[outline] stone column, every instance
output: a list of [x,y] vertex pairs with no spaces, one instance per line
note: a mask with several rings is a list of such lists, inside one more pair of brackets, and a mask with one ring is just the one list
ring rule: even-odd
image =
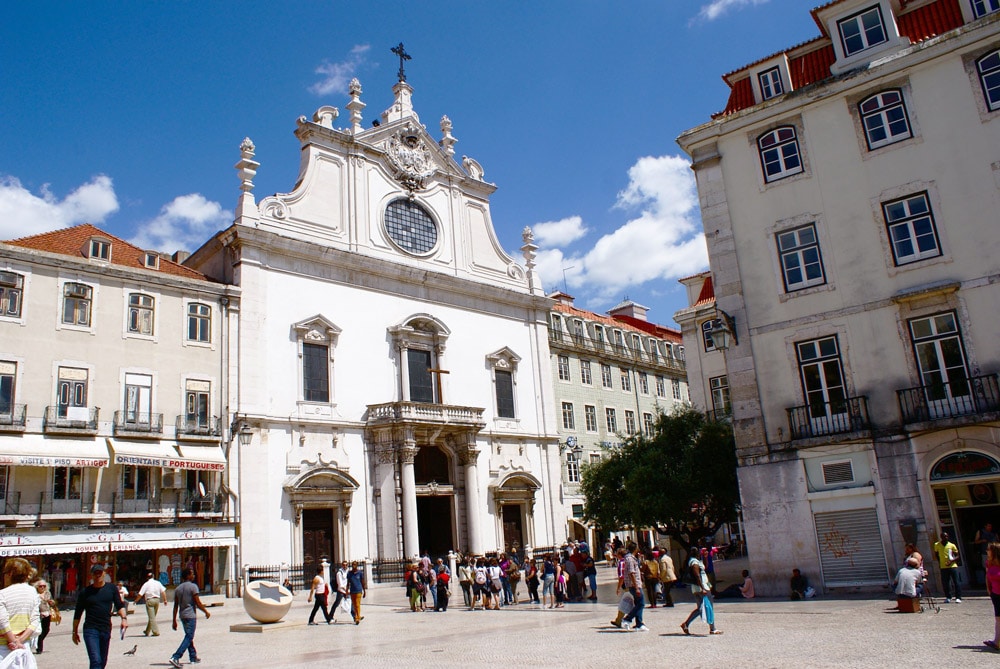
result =
[[469,443],[460,453],[461,462],[465,468],[466,509],[468,533],[468,551],[474,554],[482,555],[484,551],[481,543],[480,532],[480,515],[482,508],[479,495],[477,467],[477,462],[480,451],[476,449],[474,443]]
[[417,501],[415,487],[414,460],[418,450],[412,438],[407,438],[399,452],[401,468],[400,482],[402,499],[401,501],[402,513],[404,558],[411,558],[419,555],[419,538],[417,514]]

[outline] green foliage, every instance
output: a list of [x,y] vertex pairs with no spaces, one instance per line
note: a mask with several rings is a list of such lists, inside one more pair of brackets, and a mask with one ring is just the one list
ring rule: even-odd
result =
[[714,534],[721,524],[734,520],[739,498],[735,444],[730,424],[707,419],[702,413],[686,407],[669,415],[658,415],[652,436],[634,435],[609,457],[584,469],[581,486],[585,499],[585,517],[605,529],[654,527],[687,545]]

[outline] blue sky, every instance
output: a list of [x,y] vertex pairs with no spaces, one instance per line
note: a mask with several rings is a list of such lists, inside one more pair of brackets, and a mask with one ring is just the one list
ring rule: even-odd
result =
[[649,319],[670,326],[674,311],[687,305],[678,278],[707,268],[693,179],[674,138],[724,107],[728,91],[720,75],[819,34],[808,11],[814,4],[791,0],[719,0],[484,2],[475,1],[249,2],[23,2],[6,4],[0,42],[0,240],[88,222],[147,247],[164,251],[191,250],[230,222],[239,192],[234,164],[245,135],[256,143],[256,197],[292,190],[299,166],[295,119],[328,104],[342,109],[336,126],[348,125],[346,82],[357,76],[364,87],[365,126],[391,104],[398,62],[389,48],[402,41],[413,58],[406,67],[417,113],[435,138],[442,114],[452,119],[456,155],[475,158],[498,189],[490,204],[500,242],[516,256],[524,226],[532,226],[542,247],[540,267],[548,291],[566,287],[581,307],[602,313],[626,296],[651,308]]

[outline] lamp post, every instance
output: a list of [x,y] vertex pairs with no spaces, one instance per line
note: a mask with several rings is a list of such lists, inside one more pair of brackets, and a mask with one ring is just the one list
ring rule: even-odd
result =
[[739,345],[735,321],[734,318],[722,309],[716,308],[720,319],[717,319],[717,326],[712,328],[712,340],[717,349],[724,350],[730,348],[730,339],[733,346]]

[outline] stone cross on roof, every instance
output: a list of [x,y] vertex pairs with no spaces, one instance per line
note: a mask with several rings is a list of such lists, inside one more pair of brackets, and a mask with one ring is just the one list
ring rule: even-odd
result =
[[404,68],[404,61],[412,59],[410,55],[406,53],[402,41],[397,46],[392,48],[391,52],[395,54],[399,57],[400,63],[398,74],[398,81],[405,82],[406,78]]

